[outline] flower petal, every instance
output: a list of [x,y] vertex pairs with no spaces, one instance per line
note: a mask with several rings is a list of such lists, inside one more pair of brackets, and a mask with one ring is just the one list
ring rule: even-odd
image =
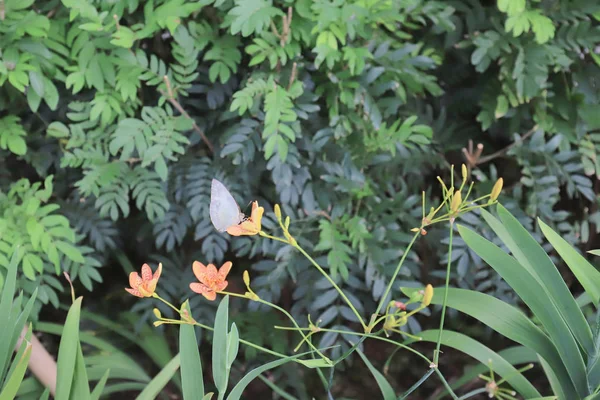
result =
[[207,270],[206,272],[207,267],[203,264],[198,261],[194,261],[192,266],[193,272],[197,279],[201,282],[207,281],[206,280],[206,276]]
[[216,299],[216,292],[211,290],[201,294],[208,300],[213,301]]
[[212,301],[216,299],[216,292],[207,286],[203,284],[199,283],[191,283],[190,285],[190,289],[196,293],[203,295],[207,299]]
[[252,235],[257,235],[260,231],[255,224],[252,219],[248,219],[250,220],[243,221],[241,224],[232,226],[227,229],[227,233],[233,236]]
[[207,277],[209,280],[213,280],[217,278],[218,277],[218,273],[217,269],[214,264],[209,264],[207,267]]
[[218,292],[225,290],[225,289],[228,285],[228,283],[227,281],[224,281],[216,283],[214,288],[213,289]]
[[158,279],[153,279],[143,285],[141,286],[145,286],[145,288],[152,296],[156,290]]
[[132,288],[135,289],[141,284],[143,280],[142,279],[139,275],[138,272],[131,272],[129,276],[129,283]]
[[190,285],[189,286],[192,291],[199,294],[202,294],[207,291],[211,290],[209,287],[201,283],[193,282],[195,283],[190,283]]
[[261,223],[264,212],[264,208],[262,207],[258,207],[258,202],[253,202],[253,203],[251,215],[251,219],[257,231],[257,233],[261,231]]
[[143,264],[141,272],[142,272],[141,275],[143,281],[148,281],[152,279],[152,271],[148,264]]
[[157,270],[155,271],[153,276],[152,279],[156,281],[160,278],[162,271],[162,263],[159,263]]
[[220,279],[221,280],[225,281],[226,278],[232,267],[232,262],[228,261],[221,266],[221,267],[218,272],[218,276]]
[[126,291],[131,294],[137,297],[143,298],[145,296],[142,296],[140,292],[138,290],[129,288],[125,288]]

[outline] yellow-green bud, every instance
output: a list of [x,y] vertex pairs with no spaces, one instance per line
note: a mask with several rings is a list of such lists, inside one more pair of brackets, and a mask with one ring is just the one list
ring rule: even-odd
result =
[[503,178],[499,178],[496,182],[492,190],[490,197],[490,201],[494,201],[497,200],[498,197],[501,192],[503,185]]
[[468,173],[467,168],[465,164],[462,164],[462,177],[463,181],[466,181],[468,176]]
[[154,308],[153,311],[154,315],[159,319],[162,318],[160,310],[156,308]]
[[274,212],[278,221],[280,221],[282,217],[280,206],[277,204],[275,204],[274,208]]
[[426,307],[430,305],[433,297],[434,291],[434,290],[431,284],[428,284],[425,289],[423,298],[422,302],[422,306]]
[[247,270],[246,269],[243,273],[243,280],[246,286],[249,287],[250,285],[250,279],[249,274]]
[[451,206],[451,210],[452,212],[456,212],[459,208],[462,202],[462,197],[460,191],[456,191],[452,199]]

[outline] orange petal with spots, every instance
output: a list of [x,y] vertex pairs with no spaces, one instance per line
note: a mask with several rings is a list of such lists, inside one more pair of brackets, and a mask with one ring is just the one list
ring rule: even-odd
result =
[[218,277],[222,280],[224,281],[227,277],[227,276],[230,271],[232,267],[232,262],[228,261],[222,265],[218,272]]
[[129,288],[125,288],[126,291],[131,294],[137,297],[143,298],[144,297],[138,290]]
[[141,272],[142,272],[141,275],[143,281],[148,281],[152,279],[152,271],[148,264],[143,264]]
[[143,281],[141,277],[139,276],[138,272],[131,272],[129,276],[129,283],[132,288],[137,288]]

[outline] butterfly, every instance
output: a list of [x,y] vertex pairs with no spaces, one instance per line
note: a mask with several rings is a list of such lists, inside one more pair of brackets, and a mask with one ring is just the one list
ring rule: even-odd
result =
[[211,187],[210,214],[210,218],[213,225],[219,232],[225,232],[229,228],[240,224],[245,220],[245,216],[241,211],[239,206],[231,194],[221,182],[212,178]]

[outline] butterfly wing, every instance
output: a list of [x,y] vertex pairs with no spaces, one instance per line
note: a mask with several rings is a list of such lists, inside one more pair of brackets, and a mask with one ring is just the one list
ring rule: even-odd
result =
[[242,220],[243,216],[240,212],[239,207],[234,198],[223,184],[217,180],[213,178],[211,185],[210,217],[213,225],[220,232],[224,232],[231,226],[239,224]]

